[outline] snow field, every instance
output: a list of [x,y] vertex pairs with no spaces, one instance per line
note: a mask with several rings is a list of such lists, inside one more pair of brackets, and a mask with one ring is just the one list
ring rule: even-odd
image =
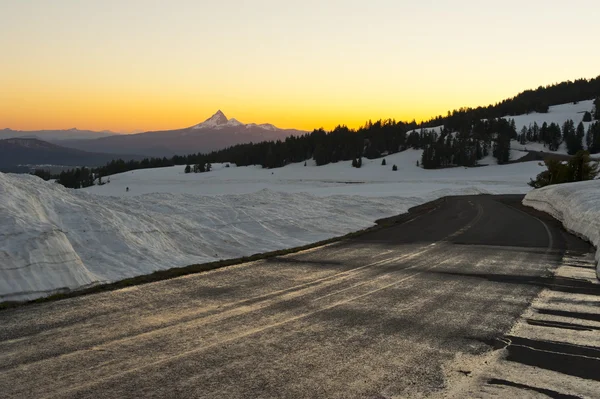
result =
[[[524,199],[523,204],[548,213],[562,222],[566,229],[588,240],[598,249],[600,248],[600,180],[582,182],[549,186],[529,192]],[[597,265],[596,269],[598,278],[600,278],[600,250],[597,249],[596,258]]]
[[[535,162],[497,166],[493,158],[482,160],[481,164],[494,165],[488,167],[466,168],[462,167],[434,170],[426,170],[416,166],[417,161],[421,161],[421,151],[409,150],[369,161],[363,157],[363,166],[359,169],[351,167],[350,160],[318,167],[309,159],[306,168],[302,162],[275,169],[263,169],[259,166],[237,167],[232,165],[228,168],[223,164],[215,164],[211,173],[185,174],[183,166],[132,171],[111,176],[109,184],[83,189],[91,193],[106,196],[136,196],[153,193],[169,193],[203,195],[249,194],[264,189],[290,193],[308,193],[321,197],[333,195],[357,195],[369,197],[400,196],[422,196],[437,190],[469,186],[477,186],[488,192],[511,193],[526,193],[530,189],[526,183],[544,169]],[[392,165],[397,165],[398,171],[392,171]],[[382,159],[386,159],[386,166],[381,166]]]
[[[585,101],[581,101],[576,104],[570,103],[552,106],[549,107],[548,113],[533,113],[515,116],[507,116],[503,118],[508,120],[512,119],[515,120],[516,129],[518,134],[524,126],[528,127],[536,122],[541,127],[545,121],[548,125],[555,123],[562,127],[567,120],[573,120],[576,127],[583,119],[584,114],[587,110],[591,112],[594,108],[593,100],[587,100]],[[592,122],[583,122],[586,130]]]
[[[408,151],[386,157],[387,165],[381,167],[381,160],[366,161],[361,169],[352,168],[349,162],[321,166],[297,164],[274,170],[218,165],[209,173],[185,174],[182,167],[140,170],[111,176],[111,183],[84,190],[73,190],[27,175],[0,174],[0,297],[0,301],[33,299],[66,289],[74,289],[150,273],[155,271],[299,246],[346,234],[373,225],[375,220],[403,213],[411,207],[448,195],[495,193],[525,193],[530,189],[525,183],[543,169],[536,163],[427,171],[416,167],[417,151]],[[390,169],[395,162],[400,169],[396,172]]]

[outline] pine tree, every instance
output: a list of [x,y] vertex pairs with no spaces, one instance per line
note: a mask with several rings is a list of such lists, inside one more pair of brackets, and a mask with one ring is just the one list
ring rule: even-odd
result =
[[516,124],[514,119],[511,119],[510,122],[510,126],[512,133],[512,137],[510,138],[516,138],[517,133],[517,129]]
[[384,166],[386,166],[386,162],[385,157],[382,161],[381,165]]
[[594,179],[598,174],[598,166],[596,162],[592,163],[590,159],[588,151],[579,151],[575,156],[570,159],[568,164],[569,172],[569,181],[574,182]]
[[585,127],[583,123],[581,122],[580,122],[576,130],[576,136],[578,144],[580,150],[583,150],[583,140],[585,137]]
[[191,167],[188,163],[188,166],[187,164],[184,171],[186,174],[191,172]]
[[494,122],[496,126],[497,132],[496,139],[494,143],[493,155],[497,160],[499,164],[504,164],[510,162],[510,142],[513,130],[511,126],[503,119],[499,119]]
[[528,130],[529,129],[525,126],[524,125],[519,136],[519,143],[523,145],[527,143]]
[[586,140],[588,144],[588,149],[591,154],[595,154],[600,152],[600,122],[598,121],[590,125],[588,131]]
[[567,151],[569,155],[573,155],[582,150],[583,146],[582,140],[584,136],[585,129],[581,121],[576,131],[574,126],[574,122],[571,120],[567,120],[564,124],[562,134],[567,147]]
[[398,169],[396,165],[394,164],[392,168],[393,171],[397,171]]
[[536,180],[531,180],[529,185],[535,188],[539,188],[549,185],[567,183],[594,179],[598,174],[598,166],[597,162],[591,162],[588,151],[579,151],[576,155],[571,158],[568,163],[564,163],[556,159],[548,159],[544,161],[548,169],[537,175]]
[[597,97],[595,101],[594,102],[595,108],[594,119],[596,120],[600,120],[600,97]]
[[533,137],[532,141],[540,142],[541,141],[540,132],[540,128],[537,122],[534,122],[532,130]]
[[587,110],[584,114],[583,118],[583,122],[592,122],[592,114],[588,111]]
[[544,122],[541,127],[539,131],[539,141],[540,141],[547,145],[551,142],[550,141],[548,130],[549,128],[547,123],[545,122]]
[[561,143],[562,135],[560,126],[552,122],[547,129],[547,134],[548,146],[550,151],[557,151]]

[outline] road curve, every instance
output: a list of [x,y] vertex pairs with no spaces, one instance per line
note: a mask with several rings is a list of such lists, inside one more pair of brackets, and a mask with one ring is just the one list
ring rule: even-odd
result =
[[0,390],[2,398],[125,398],[129,397],[276,398],[374,398],[430,396],[446,389],[450,372],[460,371],[461,363],[492,351],[491,343],[505,335],[542,288],[539,279],[550,278],[565,251],[587,253],[590,246],[563,231],[557,223],[520,205],[520,196],[448,197],[427,213],[420,213],[398,225],[312,250],[195,275],[120,290],[2,311],[0,317]]

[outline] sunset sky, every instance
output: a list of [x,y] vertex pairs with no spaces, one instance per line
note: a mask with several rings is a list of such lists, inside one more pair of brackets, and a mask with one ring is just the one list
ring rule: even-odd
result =
[[366,1],[344,0],[180,0],[162,1],[140,0],[0,0],[0,127],[25,130],[73,128],[124,132],[180,128],[199,123],[219,109],[243,122],[269,122],[281,127],[309,129],[320,127],[331,128],[340,122],[355,128],[369,119],[389,118],[421,120],[461,106],[485,105],[512,96],[523,90],[560,81],[600,75],[599,25],[600,3],[596,0],[549,1],[545,0],[508,0],[501,2],[474,0],[374,0]]

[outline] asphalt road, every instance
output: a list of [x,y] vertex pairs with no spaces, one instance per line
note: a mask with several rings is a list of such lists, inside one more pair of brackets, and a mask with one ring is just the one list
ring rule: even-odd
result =
[[503,337],[543,287],[553,280],[552,273],[566,251],[588,253],[589,245],[563,231],[557,223],[520,205],[520,196],[447,197],[430,210],[417,212],[401,224],[330,245],[295,254],[126,289],[2,311],[0,315],[0,397],[5,398],[124,398],[128,397],[279,398],[376,398],[429,396],[444,391],[453,372],[461,372],[461,364],[493,350],[493,342]]

